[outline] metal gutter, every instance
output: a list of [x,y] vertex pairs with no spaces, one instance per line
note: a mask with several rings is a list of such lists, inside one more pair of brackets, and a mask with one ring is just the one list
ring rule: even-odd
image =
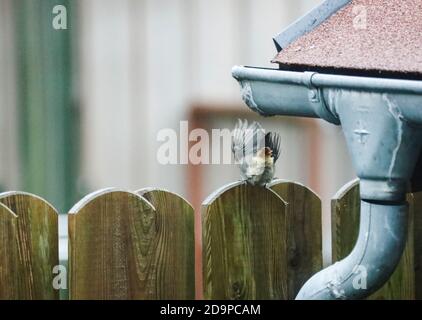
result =
[[367,77],[324,74],[313,72],[304,72],[286,71],[277,69],[263,68],[244,66],[234,66],[232,69],[232,75],[238,81],[243,80],[281,83],[308,84],[312,81],[312,85],[320,87],[333,87],[355,89],[383,91],[387,90],[390,91],[408,93],[422,94],[422,81],[384,78]]
[[352,1],[350,0],[326,0],[320,5],[315,8],[305,15],[294,22],[285,29],[283,31],[273,38],[273,40],[278,52],[303,35],[311,31],[327,19],[333,14],[342,8],[346,5]]
[[[297,299],[352,299],[365,297],[381,286],[389,277],[394,270],[401,256],[406,239],[407,219],[407,208],[405,198],[422,146],[422,81],[385,79],[275,70],[246,67],[234,67],[232,73],[241,85],[243,99],[250,108],[264,116],[283,115],[320,118],[342,127],[357,175],[360,179],[361,213],[361,222],[359,239],[351,255],[334,265],[318,273],[307,282],[298,295]],[[367,269],[367,288],[364,290],[353,288],[354,272],[359,265]]]

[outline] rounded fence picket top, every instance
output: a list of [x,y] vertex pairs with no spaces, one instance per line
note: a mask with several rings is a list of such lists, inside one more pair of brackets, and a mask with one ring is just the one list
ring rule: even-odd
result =
[[323,265],[322,260],[322,210],[321,201],[318,195],[309,188],[299,183],[280,179],[276,179],[266,186],[275,192],[286,202],[287,208],[286,221],[287,219],[287,239],[288,245],[287,258],[289,299],[294,299],[302,286],[313,274],[321,270]]
[[[38,196],[24,192],[12,191],[0,193],[0,203],[10,209],[16,215],[16,221],[15,234],[10,234],[11,238],[16,240],[17,246],[20,253],[19,258],[15,263],[15,272],[19,278],[19,285],[12,289],[18,297],[18,299],[59,299],[59,291],[53,287],[53,280],[55,276],[52,269],[59,264],[58,249],[58,214],[55,208],[45,200]],[[0,287],[4,287],[2,283]]]
[[288,299],[287,271],[287,261],[286,204],[274,191],[261,187],[254,187],[243,182],[236,182],[222,187],[207,198],[202,205],[203,245],[203,263],[204,297],[208,299]]
[[195,299],[195,273],[194,230],[194,210],[190,203],[180,196],[167,190],[152,188],[145,188],[135,192],[147,199],[155,207],[156,251],[154,258],[153,268],[149,271],[149,275],[154,277],[156,282],[155,291],[155,299]]
[[147,276],[153,266],[157,243],[156,230],[156,223],[154,207],[144,198],[132,192],[110,189],[103,189],[86,196],[70,210],[68,218],[69,236],[69,293],[70,299],[154,299],[156,281]]

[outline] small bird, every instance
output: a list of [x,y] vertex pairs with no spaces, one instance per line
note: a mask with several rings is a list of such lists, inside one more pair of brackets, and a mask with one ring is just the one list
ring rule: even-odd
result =
[[272,181],[275,171],[275,164],[279,157],[280,153],[280,134],[272,132],[265,133],[265,131],[259,123],[255,121],[248,126],[248,121],[239,119],[232,133],[232,152],[236,161],[240,166],[241,178],[252,185],[263,186]]

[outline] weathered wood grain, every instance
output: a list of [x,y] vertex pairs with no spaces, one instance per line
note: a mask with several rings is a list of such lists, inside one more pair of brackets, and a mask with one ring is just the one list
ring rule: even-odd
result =
[[342,259],[348,255],[352,250],[357,239],[359,229],[360,205],[359,180],[357,179],[344,185],[336,194],[331,201],[332,249],[332,259],[333,263]]
[[87,196],[83,199],[70,210],[68,219],[69,239],[69,299],[142,299],[150,297],[152,282],[144,271],[149,269],[148,263],[152,263],[151,259],[145,259],[146,256],[157,253],[156,228],[156,222],[154,208],[143,198],[131,192],[104,189]]
[[[340,260],[348,255],[354,247],[359,231],[360,211],[359,180],[354,180],[341,189],[332,200],[332,244],[333,262]],[[409,208],[409,228],[407,244],[400,262],[395,271],[387,283],[380,289],[366,299],[372,300],[379,299],[415,299],[415,277],[414,258],[416,254],[414,244],[414,208],[412,195],[408,196]]]
[[260,187],[254,187],[241,182],[226,185],[214,193],[202,205],[203,231],[203,265],[204,295],[205,299],[288,299],[287,264],[287,235],[286,206],[284,202],[276,193],[269,189]]
[[287,228],[286,232],[288,249],[287,253],[288,283],[288,299],[294,299],[302,286],[311,276],[322,269],[322,223],[321,200],[312,190],[300,184],[293,182],[281,180],[275,180],[267,186],[274,191],[286,202],[287,208],[286,214],[287,220]]
[[366,299],[370,300],[411,300],[415,299],[415,265],[414,260],[415,256],[414,243],[414,206],[412,194],[409,194],[407,200],[409,204],[409,210],[408,233],[407,242],[401,259],[396,269],[393,274],[384,286]]
[[17,224],[17,216],[9,209],[4,205],[0,203],[0,300],[13,299],[20,299],[20,293],[23,289],[19,274],[21,272],[19,254]]
[[22,192],[8,192],[0,194],[0,202],[9,208],[16,216],[16,235],[10,234],[11,239],[17,239],[18,250],[19,254],[19,261],[15,261],[15,268],[19,277],[20,285],[16,292],[19,299],[58,299],[59,295],[59,291],[53,288],[53,267],[59,264],[58,251],[58,213],[48,202],[37,196]]
[[164,190],[156,189],[142,189],[137,191],[138,194],[146,198],[155,208],[155,236],[156,252],[152,251],[144,257],[148,262],[149,268],[144,271],[147,277],[151,278],[154,284],[151,288],[150,297],[156,299],[195,299],[195,265],[194,242],[194,211],[192,206],[184,199],[178,195]]
[[413,226],[414,242],[414,253],[415,286],[415,298],[421,301],[422,297],[422,192],[413,193],[413,218],[414,222]]

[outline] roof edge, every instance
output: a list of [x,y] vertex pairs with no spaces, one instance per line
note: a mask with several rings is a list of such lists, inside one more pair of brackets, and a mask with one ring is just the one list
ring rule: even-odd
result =
[[325,1],[291,24],[273,38],[274,43],[278,52],[303,35],[313,30],[332,15],[351,2],[353,0],[325,0]]

